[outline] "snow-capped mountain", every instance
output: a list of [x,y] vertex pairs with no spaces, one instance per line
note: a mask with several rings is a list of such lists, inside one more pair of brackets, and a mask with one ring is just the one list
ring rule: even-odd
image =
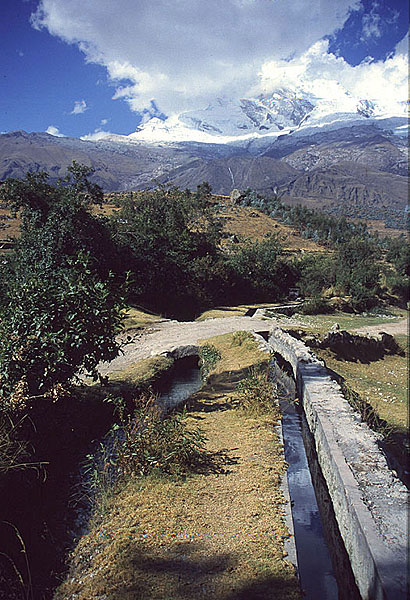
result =
[[[312,128],[332,130],[350,125],[373,124],[382,129],[388,128],[398,135],[406,135],[407,131],[406,105],[404,102],[395,114],[387,113],[383,108],[371,100],[356,98],[347,93],[341,96],[337,100],[320,98],[308,93],[281,88],[270,95],[256,98],[244,98],[237,100],[220,98],[203,109],[185,112],[162,119],[154,116],[132,134],[125,136],[106,137],[107,140],[140,143],[166,143],[191,142],[219,144],[231,144],[247,146],[251,143],[259,150],[275,141],[279,136],[288,135],[298,136],[306,134],[311,135]],[[394,121],[388,122],[393,117]]]
[[104,134],[100,139],[77,140],[40,133],[11,132],[0,136],[0,180],[10,177],[23,177],[27,171],[46,170],[54,179],[63,176],[72,160],[92,165],[95,170],[94,180],[106,190],[145,189],[162,183],[195,190],[199,182],[208,181],[215,193],[229,194],[233,188],[243,189],[251,188],[264,194],[271,194],[278,190],[286,201],[319,206],[328,211],[350,216],[382,219],[391,225],[403,227],[408,196],[408,122],[405,103],[393,103],[394,111],[367,99],[356,98],[349,94],[341,94],[337,100],[320,98],[312,94],[292,92],[283,88],[270,95],[236,100],[219,99],[204,108],[163,119],[154,116],[129,136]]

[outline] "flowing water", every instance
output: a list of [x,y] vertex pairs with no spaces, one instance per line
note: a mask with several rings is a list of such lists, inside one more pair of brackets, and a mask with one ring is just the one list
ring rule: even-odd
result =
[[198,365],[198,356],[194,356],[177,360],[173,368],[171,376],[167,378],[166,383],[160,386],[160,395],[158,401],[161,406],[167,411],[177,406],[189,398],[193,394],[200,389],[202,382],[200,371]]
[[301,409],[295,401],[296,394],[294,381],[292,377],[279,367],[277,362],[273,361],[272,366],[273,378],[279,386],[281,411],[283,416],[282,424],[285,458],[289,466],[287,472],[298,564],[298,570],[304,597],[308,600],[360,600],[360,596],[356,587],[345,548],[342,542],[325,482],[321,473],[308,427]]

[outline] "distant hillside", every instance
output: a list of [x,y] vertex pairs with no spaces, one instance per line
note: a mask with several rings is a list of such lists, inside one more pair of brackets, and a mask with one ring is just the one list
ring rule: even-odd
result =
[[44,133],[27,133],[22,130],[0,135],[0,181],[9,177],[22,178],[29,171],[36,172],[43,169],[50,174],[51,182],[66,175],[67,167],[75,160],[80,163],[95,168],[93,180],[107,191],[130,189],[151,183],[153,178],[162,176],[164,172],[174,169],[191,159],[191,155],[171,148],[144,147],[134,144],[129,147],[113,142],[92,142],[71,138],[60,138]]
[[243,190],[249,188],[254,189],[262,193],[273,193],[276,188],[293,180],[298,176],[299,171],[284,162],[269,157],[235,156],[233,157],[210,160],[197,159],[183,166],[160,178],[161,182],[184,188],[195,188],[194,182],[207,181],[215,192],[219,194],[229,194],[235,188]]
[[52,136],[45,133],[28,133],[21,131],[0,135],[0,181],[10,177],[23,178],[27,171],[47,170],[53,182],[65,175],[67,167],[73,160],[92,166],[95,170],[93,180],[101,185],[105,191],[148,189],[162,184],[195,190],[198,184],[208,181],[214,193],[228,195],[234,187],[242,190],[250,188],[264,195],[281,194],[285,202],[307,204],[334,214],[363,219],[381,220],[389,227],[405,228],[408,193],[408,176],[407,139],[392,131],[401,131],[403,121],[394,118],[377,120],[355,119],[349,121],[348,115],[336,115],[336,122],[299,127],[286,133],[271,134],[246,140],[220,143],[206,143],[198,141],[162,142],[135,141],[131,136],[115,136],[111,139],[95,142]]
[[383,220],[388,226],[402,228],[405,224],[404,218],[408,197],[408,181],[405,177],[375,170],[364,166],[358,163],[344,162],[328,167],[317,168],[300,175],[289,184],[282,189],[284,193],[283,199],[296,203],[305,204],[319,208],[333,214],[366,219],[376,219]]

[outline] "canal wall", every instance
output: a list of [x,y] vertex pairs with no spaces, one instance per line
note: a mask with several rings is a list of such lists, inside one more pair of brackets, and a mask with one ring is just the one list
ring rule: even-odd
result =
[[368,427],[352,409],[344,397],[338,384],[330,377],[324,364],[303,343],[276,327],[270,333],[268,343],[270,350],[279,354],[291,365],[296,382],[299,398],[303,406],[307,422],[313,437],[318,460],[329,491],[339,529],[349,556],[356,582],[363,600],[403,600],[407,597],[407,536],[408,518],[407,489],[389,468],[384,455],[379,448],[379,436]]

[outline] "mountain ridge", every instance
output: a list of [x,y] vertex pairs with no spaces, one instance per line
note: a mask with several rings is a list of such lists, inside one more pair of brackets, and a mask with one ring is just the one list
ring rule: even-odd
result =
[[[103,136],[98,140],[57,137],[44,133],[11,132],[0,135],[0,180],[10,177],[23,178],[27,171],[47,170],[52,181],[64,176],[72,159],[95,168],[93,179],[107,191],[153,188],[160,183],[195,190],[198,184],[208,180],[215,193],[229,194],[233,188],[251,188],[258,192],[269,195],[279,192],[290,202],[313,203],[319,208],[350,216],[389,219],[389,211],[396,225],[405,221],[408,196],[408,151],[406,134],[408,123],[404,116],[382,113],[374,103],[347,98],[345,107],[329,102],[314,103],[312,96],[286,96],[283,91],[274,98],[221,100],[203,110],[193,111],[166,121],[156,118],[150,120],[136,132],[127,136]],[[355,112],[330,112],[335,109],[345,108],[349,103]],[[180,139],[180,123],[190,139]],[[158,124],[160,135],[148,137]]]

